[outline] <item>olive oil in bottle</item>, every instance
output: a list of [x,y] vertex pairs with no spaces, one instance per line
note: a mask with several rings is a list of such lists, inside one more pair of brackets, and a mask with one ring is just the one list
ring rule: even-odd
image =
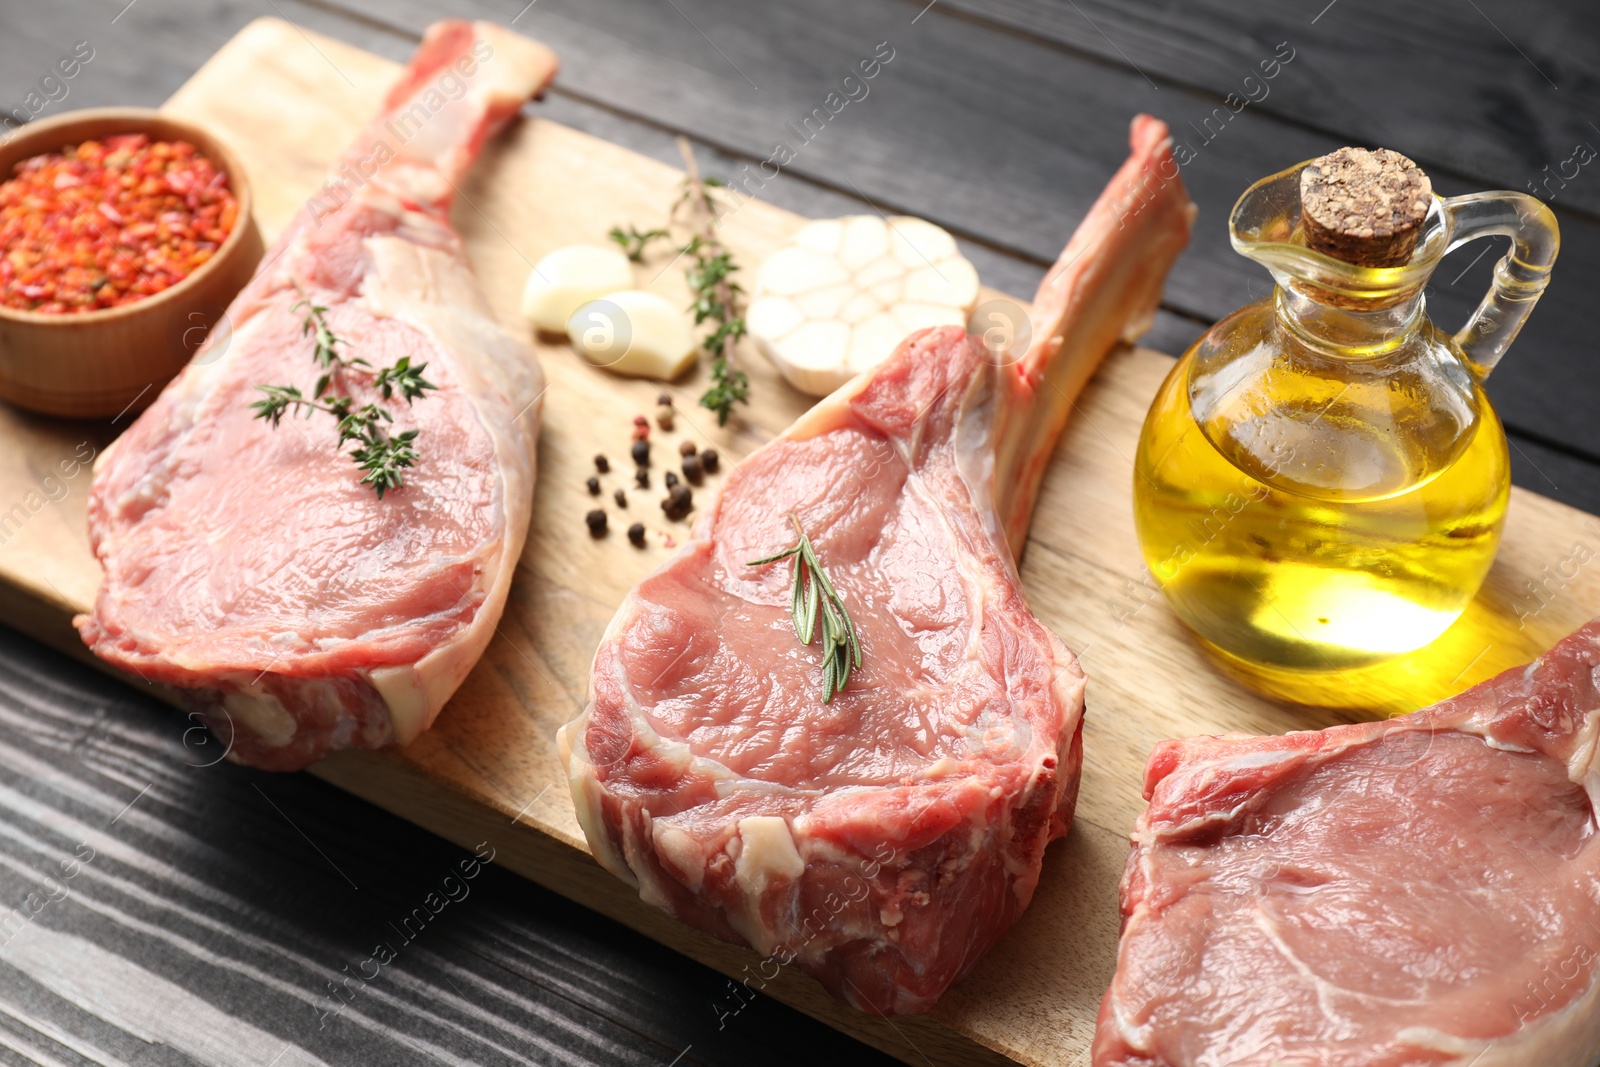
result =
[[[1416,166],[1397,154],[1346,149],[1257,183],[1236,206],[1229,226],[1237,250],[1269,266],[1277,282],[1273,295],[1218,322],[1178,361],[1150,408],[1135,460],[1135,515],[1142,554],[1176,614],[1245,678],[1270,678],[1272,690],[1311,703],[1336,703],[1342,674],[1422,648],[1438,638],[1465,609],[1486,576],[1498,546],[1510,491],[1506,437],[1480,385],[1542,289],[1558,243],[1553,216],[1524,194],[1496,193],[1439,201]],[[1422,288],[1447,247],[1488,232],[1513,234],[1516,244],[1472,323],[1455,337],[1438,330],[1426,317]]]

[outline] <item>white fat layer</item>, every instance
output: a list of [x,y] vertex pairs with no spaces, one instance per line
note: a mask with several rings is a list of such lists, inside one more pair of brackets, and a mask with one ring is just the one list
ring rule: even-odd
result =
[[575,760],[569,766],[569,785],[574,801],[575,816],[588,842],[592,856],[601,866],[624,883],[637,889],[640,883],[623,856],[614,848],[601,815],[603,789],[594,773],[593,766],[585,760]]
[[706,859],[704,851],[692,836],[663,822],[654,822],[653,828],[657,850],[671,868],[682,875],[686,887],[692,892],[699,893],[704,881]]
[[[1600,714],[1589,714],[1577,734],[1567,766],[1570,780],[1584,788],[1593,806],[1600,807],[1600,757]],[[1600,689],[1600,677],[1594,677],[1590,680]],[[1600,676],[1600,668],[1592,673]]]
[[222,699],[222,707],[234,723],[243,726],[269,746],[282,747],[293,739],[297,728],[295,719],[278,699],[258,684],[248,684],[238,690],[227,692]]
[[391,721],[391,731],[397,744],[407,745],[421,733],[429,719],[430,699],[417,670],[409,665],[376,668],[368,674],[368,679],[388,708]]
[[728,914],[730,923],[760,954],[771,954],[781,942],[780,934],[768,926],[762,916],[761,906],[771,885],[792,883],[804,873],[805,868],[785,819],[777,816],[750,816],[738,822],[739,846],[735,866],[735,881],[741,892],[741,908]]

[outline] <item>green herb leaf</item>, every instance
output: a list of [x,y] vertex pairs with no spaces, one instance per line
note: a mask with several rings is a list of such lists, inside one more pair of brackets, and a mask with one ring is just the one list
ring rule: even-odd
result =
[[[286,412],[303,412],[307,418],[320,411],[337,419],[339,450],[350,441],[359,446],[349,454],[363,474],[360,484],[371,485],[380,501],[387,491],[404,485],[402,471],[416,464],[418,457],[413,444],[419,431],[412,429],[391,436],[384,426],[393,424],[393,414],[371,401],[357,407],[344,378],[348,372],[371,376],[368,385],[387,401],[397,393],[409,404],[437,387],[422,376],[426,363],[412,367],[408,356],[371,374],[368,360],[342,357],[338,348],[346,343],[333,332],[326,321],[327,308],[302,299],[291,306],[291,311],[307,308],[301,335],[314,338],[313,360],[325,373],[319,375],[309,399],[295,386],[257,385],[265,399],[251,403],[257,418],[267,419],[275,429]],[[335,384],[342,390],[329,395]]]
[[[690,258],[684,274],[692,295],[690,307],[696,326],[714,324],[700,344],[711,360],[711,383],[700,399],[700,405],[716,413],[719,425],[726,425],[736,404],[748,404],[749,384],[747,376],[733,365],[738,343],[748,333],[738,297],[744,290],[730,278],[739,268],[728,251],[721,245],[717,227],[720,217],[726,213],[722,197],[713,191],[727,188],[727,183],[714,177],[701,175],[688,142],[679,138],[687,172],[669,222],[688,232],[688,241],[679,249],[679,256]],[[634,262],[641,260],[650,242],[669,236],[669,230],[660,229],[641,232],[631,225],[611,228],[608,235]]]
[[620,227],[613,227],[607,236],[622,248],[630,261],[641,262],[650,243],[656,240],[669,237],[669,232],[664,229],[657,229],[641,232],[631,225],[625,230]]
[[828,705],[835,695],[846,687],[853,672],[862,663],[862,651],[858,635],[842,600],[821,566],[814,548],[796,516],[791,512],[790,517],[798,537],[797,543],[785,551],[746,563],[752,567],[763,566],[791,557],[795,559],[791,584],[791,614],[796,633],[803,644],[809,646],[816,636],[817,622],[821,618],[822,638],[823,702]]

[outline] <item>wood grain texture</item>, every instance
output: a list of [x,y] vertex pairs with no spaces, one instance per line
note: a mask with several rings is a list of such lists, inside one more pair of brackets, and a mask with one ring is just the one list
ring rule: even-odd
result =
[[[1341,722],[1344,712],[1285,708],[1245,692],[1213,669],[1148,586],[1132,539],[1129,462],[1142,414],[1171,360],[1136,349],[1112,357],[1081,402],[1047,480],[1022,570],[1025,588],[1040,617],[1081,654],[1090,677],[1085,773],[1077,828],[1050,851],[1035,903],[995,952],[928,1017],[887,1022],[838,1007],[806,979],[786,973],[768,992],[909,1062],[967,1063],[1001,1057],[1026,1064],[1070,1065],[1083,1053],[1112,962],[1116,931],[1115,889],[1131,821],[1142,806],[1138,786],[1145,752],[1160,738],[1226,730],[1270,732]],[[598,449],[622,455],[629,416],[648,407],[656,389],[584,368],[564,347],[540,347],[550,380],[532,536],[498,638],[433,730],[401,753],[339,757],[318,767],[318,775],[465,845],[499,833],[499,865],[517,871],[731,975],[755,956],[696,934],[646,907],[586,858],[553,747],[553,733],[581,704],[591,651],[625,590],[668,551],[657,539],[639,553],[618,536],[591,542],[581,525],[589,458]],[[256,186],[262,230],[273,235],[319,180],[322,166],[366,120],[394,68],[354,48],[263,21],[208,63],[168,106],[232,139]],[[520,124],[488,150],[455,215],[496,312],[510,323],[529,261],[562,243],[594,239],[616,221],[657,219],[673,194],[675,170],[546,120]],[[1428,655],[1349,682],[1366,688],[1374,707],[1412,707],[1527,659],[1600,608],[1600,574],[1573,562],[1576,547],[1600,545],[1600,523],[1581,513],[1519,489],[1514,496],[1504,549],[1482,597]],[[92,596],[98,577],[83,541],[83,482],[74,478],[61,498],[30,509],[0,550],[5,616],[70,650],[77,644],[65,621]],[[81,432],[0,411],[0,501],[25,501],[54,463],[84,442]],[[803,405],[762,362],[750,360],[759,403],[743,426],[718,431],[691,406],[699,382],[678,386],[684,433],[738,456],[787,423]],[[737,253],[751,262],[799,224],[797,217],[753,201],[728,220],[728,236]],[[650,494],[634,494],[633,513],[647,512],[664,530]]]
[[[1195,88],[1218,97],[1244,90],[1241,81],[1278,40],[1294,40],[1305,77],[1278,83],[1258,104],[1266,112],[1373,144],[1406,143],[1406,152],[1422,163],[1515,189],[1557,174],[1549,189],[1561,204],[1600,214],[1600,180],[1559,180],[1558,167],[1581,141],[1600,147],[1600,132],[1589,122],[1600,114],[1600,82],[1592,58],[1600,44],[1600,21],[1591,9],[1558,0],[1422,0],[1398,5],[1376,0],[1131,0],[944,0],[943,5],[974,20],[1015,30],[1109,62],[1136,66],[1161,84]],[[1446,115],[1451,122],[1428,122],[1426,117]]]

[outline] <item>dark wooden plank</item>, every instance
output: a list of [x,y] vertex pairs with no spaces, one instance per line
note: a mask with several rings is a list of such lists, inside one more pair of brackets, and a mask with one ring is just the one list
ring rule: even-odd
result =
[[[1579,142],[1600,148],[1600,82],[1593,60],[1600,43],[1600,20],[1593,6],[1552,0],[1429,0],[1400,4],[1372,0],[1068,0],[944,0],[940,6],[982,23],[1005,26],[1108,61],[1135,65],[1159,85],[1197,88],[1219,100],[1230,92],[1255,98],[1252,107],[1371,144],[1391,144],[1425,163],[1526,192],[1531,181],[1560,205],[1600,214],[1600,177],[1575,165],[1560,170]],[[1297,50],[1290,74],[1262,87],[1258,64],[1286,40]]]
[[1513,479],[1515,483],[1552,498],[1591,500],[1600,499],[1600,467],[1586,459],[1576,457],[1558,443],[1542,441],[1521,435],[1510,436]]
[[43,1061],[242,1064],[443,1062],[461,1064],[665,1064],[807,1063],[832,1055],[867,1064],[888,1059],[765,997],[719,1022],[717,1007],[732,1004],[724,978],[570,902],[306,775],[270,775],[212,762],[220,752],[185,717],[10,631],[0,628],[0,1049]]

